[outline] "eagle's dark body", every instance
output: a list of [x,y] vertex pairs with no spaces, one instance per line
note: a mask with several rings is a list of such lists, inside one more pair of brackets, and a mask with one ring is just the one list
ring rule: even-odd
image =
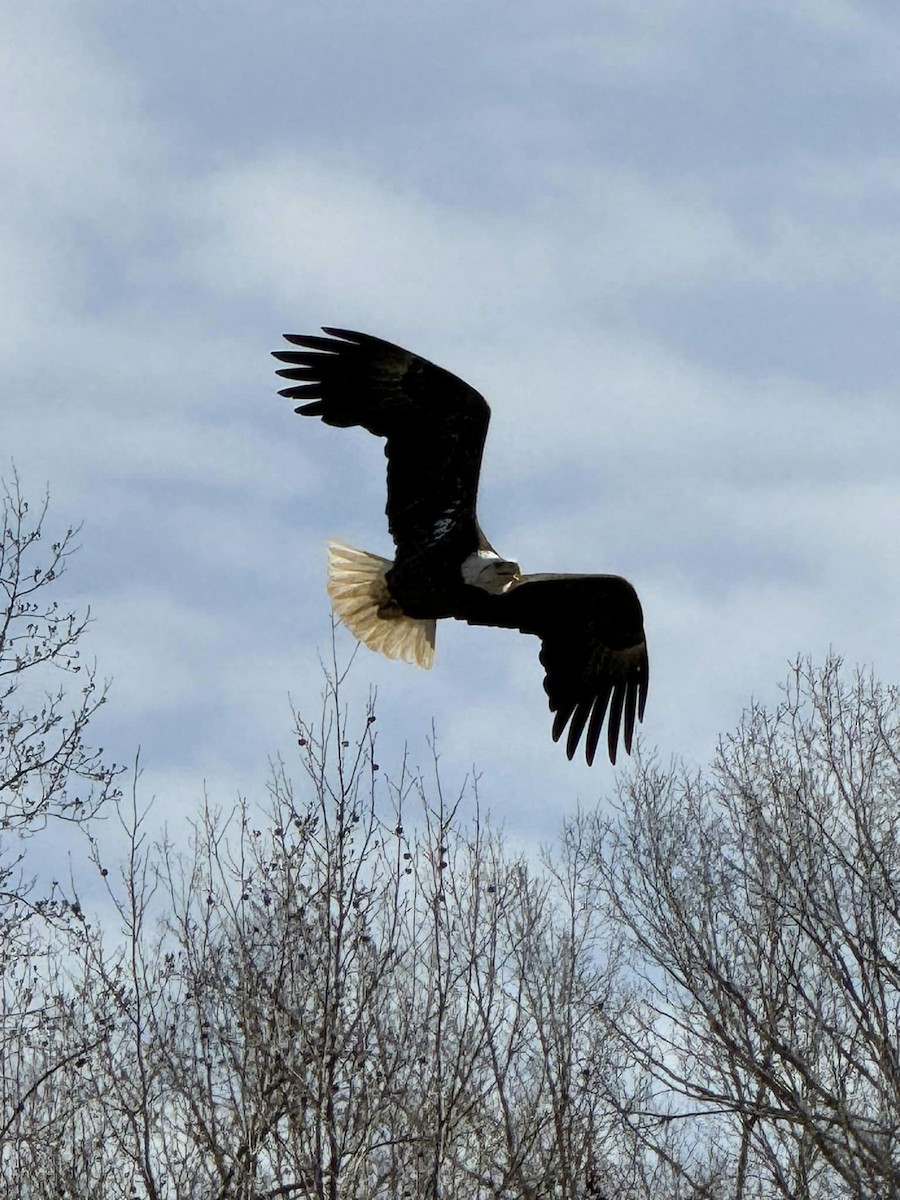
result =
[[[615,575],[520,575],[518,566],[495,553],[477,522],[476,506],[479,475],[490,410],[478,392],[452,374],[395,345],[362,333],[326,328],[329,337],[285,335],[299,350],[276,351],[274,356],[291,365],[277,372],[293,382],[280,394],[305,401],[296,411],[340,427],[358,425],[387,440],[387,516],[397,552],[392,564],[344,547],[347,552],[382,564],[375,584],[372,565],[366,587],[370,610],[364,619],[384,623],[400,619],[424,622],[450,617],[473,624],[511,628],[539,636],[556,741],[568,723],[567,752],[571,759],[586,727],[585,753],[591,763],[608,710],[608,749],[614,763],[620,726],[626,750],[630,751],[635,720],[642,717],[648,682],[648,663],[640,604],[632,585]],[[362,631],[357,635],[392,656],[408,656],[386,648],[380,629],[370,638]],[[348,583],[351,629],[361,601]]]

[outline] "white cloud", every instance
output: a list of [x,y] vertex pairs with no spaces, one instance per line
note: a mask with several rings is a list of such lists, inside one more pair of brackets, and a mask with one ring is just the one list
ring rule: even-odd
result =
[[[874,71],[894,85],[896,81],[896,69],[900,61],[900,21],[892,5],[861,4],[851,0],[802,0],[789,6],[781,5],[776,1],[770,5],[780,20],[798,25],[808,34],[817,34],[843,51],[842,65],[846,73],[845,77],[866,83],[863,70]],[[848,53],[859,56],[854,60]]]
[[[461,339],[478,346],[489,328],[494,342],[557,340],[566,326],[585,336],[589,314],[598,313],[596,340],[615,343],[608,350],[619,362],[630,353],[627,341],[609,318],[637,295],[713,294],[770,287],[792,294],[803,288],[852,282],[896,293],[900,244],[891,216],[900,174],[900,161],[866,160],[847,168],[812,158],[774,170],[719,175],[703,180],[662,182],[610,164],[574,169],[571,163],[548,162],[534,175],[535,198],[511,212],[453,210],[405,186],[349,163],[290,153],[271,153],[215,174],[187,192],[182,203],[184,271],[217,293],[264,297],[267,306],[316,311],[324,321],[375,328],[390,337],[440,335],[451,348]],[[863,186],[872,217],[859,224],[859,192]],[[748,216],[747,190],[758,199]]]
[[4,224],[0,242],[0,259],[4,265],[3,336],[8,350],[32,347],[38,338],[52,338],[74,311],[90,303],[101,258],[144,235],[149,207],[147,197],[161,168],[160,143],[155,131],[140,115],[136,93],[126,68],[104,56],[88,30],[91,6],[69,7],[39,1],[11,8],[4,16],[4,40],[0,60],[0,144],[4,165]]
[[39,216],[42,208],[124,231],[135,229],[132,219],[139,194],[139,180],[159,164],[159,141],[153,128],[140,116],[138,95],[128,69],[103,53],[90,27],[91,5],[67,6],[39,1],[10,9],[5,16],[5,34],[0,73],[0,133],[4,150],[7,179],[6,203],[20,216]]
[[592,3],[569,3],[563,12],[538,4],[519,5],[516,10],[517,19],[509,25],[512,44],[511,61],[516,69],[533,77],[537,73],[562,73],[568,81],[619,83],[637,80],[654,88],[686,70],[697,54],[698,46],[708,39],[722,18],[718,6],[699,0],[655,0],[651,3],[632,4],[622,0],[596,0]]
[[435,203],[408,187],[379,180],[351,165],[341,165],[289,153],[270,155],[212,175],[186,193],[182,210],[186,228],[183,246],[185,271],[219,293],[264,296],[267,306],[303,312],[314,308],[323,322],[378,324],[381,329],[409,327],[410,320],[422,328],[455,323],[469,328],[486,323],[498,304],[508,309],[512,290],[534,277],[542,266],[525,229],[518,230],[515,220],[501,225],[495,217],[460,214]]

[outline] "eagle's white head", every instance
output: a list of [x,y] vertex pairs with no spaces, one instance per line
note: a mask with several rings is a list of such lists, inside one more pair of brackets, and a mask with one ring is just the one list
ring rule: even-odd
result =
[[495,551],[481,549],[465,558],[461,569],[464,582],[469,585],[477,587],[492,595],[501,595],[520,580],[520,568],[516,562],[502,559]]

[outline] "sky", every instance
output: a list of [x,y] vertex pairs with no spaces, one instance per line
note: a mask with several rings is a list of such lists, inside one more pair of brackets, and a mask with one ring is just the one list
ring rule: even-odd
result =
[[[49,486],[57,524],[84,522],[64,596],[93,613],[86,651],[113,689],[94,735],[120,763],[141,752],[142,789],[166,821],[193,813],[204,790],[227,807],[239,793],[263,796],[269,758],[293,755],[290,704],[314,717],[332,637],[324,570],[329,536],[387,555],[382,446],[367,434],[300,419],[278,395],[271,359],[283,332],[315,332],[323,323],[364,330],[423,354],[478,387],[493,407],[478,512],[493,545],[528,571],[618,572],[635,584],[643,604],[652,671],[642,750],[702,765],[753,699],[773,704],[797,654],[821,661],[831,649],[892,683],[900,676],[897,609],[900,488],[897,325],[900,271],[900,11],[894,4],[839,0],[501,0],[493,4],[423,0],[191,0],[33,0],[6,9],[0,72],[2,450],[2,474],[13,460],[30,497]],[[433,729],[450,793],[475,769],[483,803],[515,838],[551,837],[577,805],[613,795],[618,772],[599,756],[591,769],[552,743],[536,639],[442,622],[431,673],[359,651],[344,692],[352,714],[376,689],[381,766],[394,772],[404,749],[426,768]],[[346,661],[353,639],[340,630],[337,653]]]

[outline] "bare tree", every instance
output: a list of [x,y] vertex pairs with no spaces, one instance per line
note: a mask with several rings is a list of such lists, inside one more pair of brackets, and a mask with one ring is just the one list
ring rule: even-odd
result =
[[[282,762],[275,763],[266,806],[221,813],[204,804],[189,849],[151,842],[137,799],[117,805],[132,849],[119,871],[100,869],[119,928],[81,916],[79,938],[57,965],[68,972],[65,1042],[83,1049],[76,1068],[38,1089],[16,1128],[15,1177],[37,1194],[52,1183],[73,1197],[315,1197],[319,1200],[459,1197],[466,1200],[649,1198],[636,1140],[619,1136],[621,1117],[595,1085],[597,1074],[622,1069],[601,1045],[609,1012],[618,1008],[612,968],[603,961],[588,854],[570,839],[550,868],[509,853],[478,812],[477,795],[445,801],[438,772],[432,784],[403,764],[392,780],[378,766],[371,708],[351,735],[334,671],[318,721],[296,723],[304,783],[293,784]],[[34,1137],[37,1127],[57,1129],[55,1139]]]
[[[93,669],[82,667],[79,644],[87,626],[88,614],[79,615],[58,601],[59,581],[74,550],[75,529],[69,528],[53,542],[46,531],[48,499],[33,513],[14,473],[11,486],[0,485],[0,845],[0,1155],[6,1163],[21,1150],[38,1152],[71,1115],[67,1100],[50,1104],[54,1083],[64,1072],[76,1072],[99,1039],[82,1027],[72,1036],[72,1013],[59,956],[78,924],[78,916],[55,882],[46,860],[39,879],[28,868],[33,835],[39,833],[49,820],[65,820],[83,828],[105,800],[116,797],[116,767],[104,763],[101,750],[90,749],[85,741],[89,722],[105,699],[105,689],[97,686]],[[21,1142],[20,1133],[29,1129],[28,1146]]]
[[34,513],[22,494],[17,475],[13,474],[12,485],[0,484],[0,710],[0,830],[32,830],[51,817],[82,821],[112,793],[118,769],[103,762],[102,749],[90,749],[85,742],[87,727],[106,697],[106,687],[97,685],[94,669],[81,663],[79,646],[90,616],[59,605],[59,583],[75,546],[76,529],[70,526],[52,542],[46,531],[48,497]]
[[701,1121],[709,1139],[724,1149],[730,1177],[720,1194],[733,1197],[870,1198],[900,1195],[900,691],[880,685],[862,671],[847,679],[837,658],[820,670],[799,662],[774,713],[757,704],[746,714],[738,732],[722,741],[712,770],[706,775],[641,763],[621,794],[618,820],[594,820],[595,857],[608,921],[626,938],[640,985],[626,1019],[614,1022],[614,1032],[639,1067],[657,1082],[658,1093],[637,1116],[649,1131],[664,1121]]

